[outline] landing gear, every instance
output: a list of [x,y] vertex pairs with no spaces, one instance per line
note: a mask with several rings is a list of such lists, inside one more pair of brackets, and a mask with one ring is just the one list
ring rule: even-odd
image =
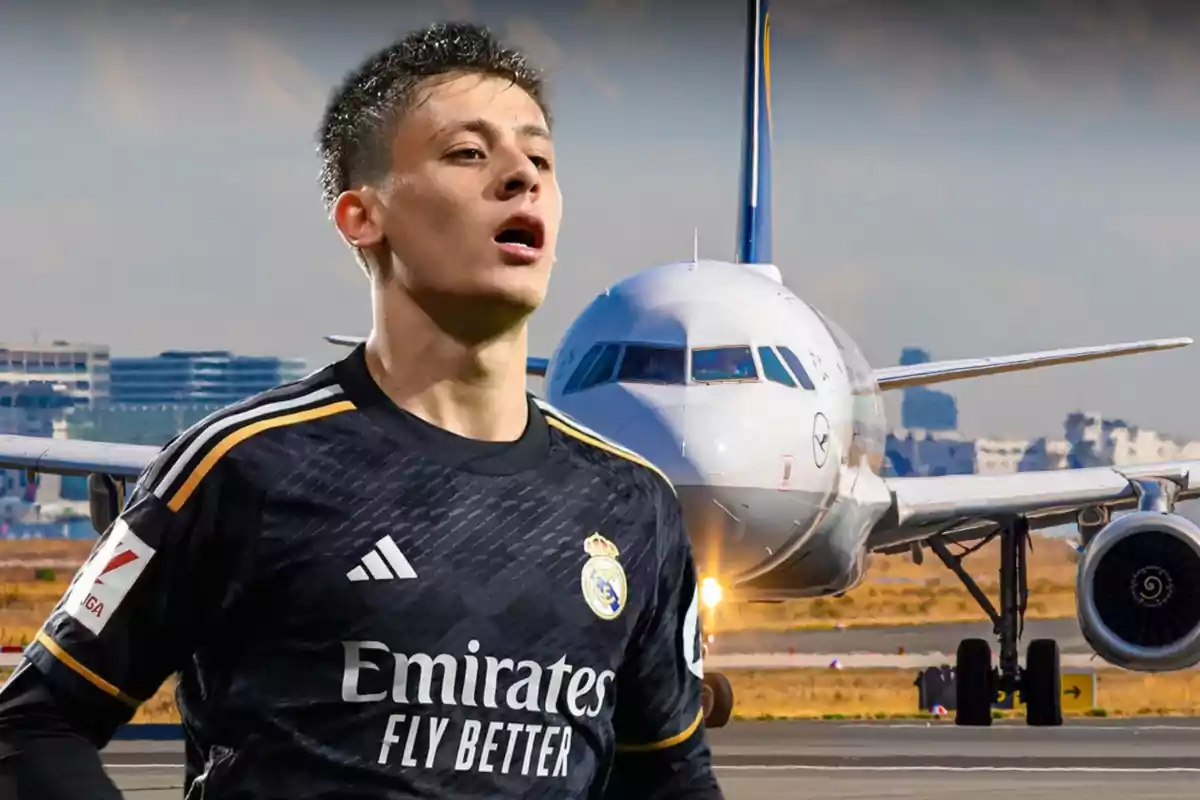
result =
[[1047,727],[1061,726],[1063,722],[1061,703],[1062,692],[1061,685],[1060,654],[1057,642],[1045,639],[1031,641],[1027,651],[1026,664],[1023,674],[1022,698],[1027,706],[1027,725]]
[[949,569],[955,573],[992,621],[999,641],[999,664],[993,667],[991,646],[983,639],[968,639],[960,643],[956,658],[956,724],[966,726],[989,726],[992,721],[992,707],[1002,697],[1020,697],[1026,706],[1026,723],[1032,726],[1062,726],[1060,655],[1057,643],[1046,639],[1033,640],[1028,646],[1025,668],[1018,664],[1018,651],[1028,596],[1026,550],[1029,545],[1029,522],[1022,516],[1005,521],[1001,528],[1000,611],[996,610],[987,596],[962,566],[964,558],[990,541],[992,536],[959,555],[950,553],[945,543],[937,537],[930,540],[930,547]]
[[988,642],[981,639],[968,639],[960,643],[956,657],[955,685],[956,689],[956,722],[961,725],[986,726],[991,724],[993,703],[996,695],[996,678],[992,665],[992,651]]
[[713,672],[704,674],[702,692],[702,700],[704,715],[704,724],[706,728],[713,729],[725,726],[730,718],[733,706],[733,691],[730,682],[723,674]]
[[[704,727],[711,729],[723,727],[728,723],[732,713],[734,699],[731,683],[722,673],[706,671],[703,674],[701,694]],[[704,635],[707,620],[701,620],[700,649],[703,656],[707,657],[709,650],[709,638]]]

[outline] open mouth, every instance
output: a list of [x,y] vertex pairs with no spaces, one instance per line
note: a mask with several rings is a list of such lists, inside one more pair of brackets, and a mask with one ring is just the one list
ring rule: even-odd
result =
[[520,214],[507,219],[493,239],[498,243],[518,245],[532,249],[541,249],[544,237],[544,227],[540,220],[530,215]]

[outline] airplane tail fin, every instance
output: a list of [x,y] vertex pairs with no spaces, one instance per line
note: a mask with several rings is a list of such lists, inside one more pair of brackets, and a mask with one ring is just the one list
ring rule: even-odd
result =
[[737,262],[747,264],[773,264],[771,156],[770,33],[770,0],[747,0],[747,17],[741,175],[737,243]]

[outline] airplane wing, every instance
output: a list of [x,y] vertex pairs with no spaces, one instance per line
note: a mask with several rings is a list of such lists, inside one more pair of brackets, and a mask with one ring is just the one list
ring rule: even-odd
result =
[[[534,376],[544,377],[548,367],[549,359],[545,358],[529,357],[526,363],[526,374]],[[364,337],[359,337],[333,334],[335,335],[325,335],[325,340],[332,344],[343,346],[353,347],[365,341]]]
[[100,473],[120,478],[136,478],[150,461],[161,451],[155,446],[7,435],[0,435],[0,468],[17,469],[67,475],[87,475],[91,473]]
[[951,540],[975,540],[999,528],[996,520],[1015,515],[1025,515],[1032,531],[1076,522],[1077,512],[1090,507],[1105,507],[1111,512],[1134,509],[1139,501],[1134,481],[1154,479],[1172,481],[1179,487],[1177,502],[1200,497],[1200,480],[1193,484],[1189,478],[1194,471],[1200,477],[1200,461],[1176,461],[1133,466],[1112,466],[1021,472],[996,475],[956,475],[929,477],[884,478],[892,500],[892,508],[871,533],[867,544],[873,551],[896,552],[910,548],[911,544],[939,534]]
[[980,376],[1033,369],[1048,366],[1081,362],[1183,347],[1192,344],[1192,338],[1182,337],[1106,345],[1059,349],[1004,356],[953,360],[878,368],[872,372],[880,391],[891,390],[958,380]]

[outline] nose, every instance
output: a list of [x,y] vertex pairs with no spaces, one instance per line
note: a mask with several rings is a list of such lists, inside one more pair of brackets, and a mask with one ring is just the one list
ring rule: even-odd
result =
[[500,192],[501,198],[507,200],[525,193],[536,193],[540,185],[541,176],[536,168],[524,154],[514,154],[512,166],[504,172],[500,185]]

